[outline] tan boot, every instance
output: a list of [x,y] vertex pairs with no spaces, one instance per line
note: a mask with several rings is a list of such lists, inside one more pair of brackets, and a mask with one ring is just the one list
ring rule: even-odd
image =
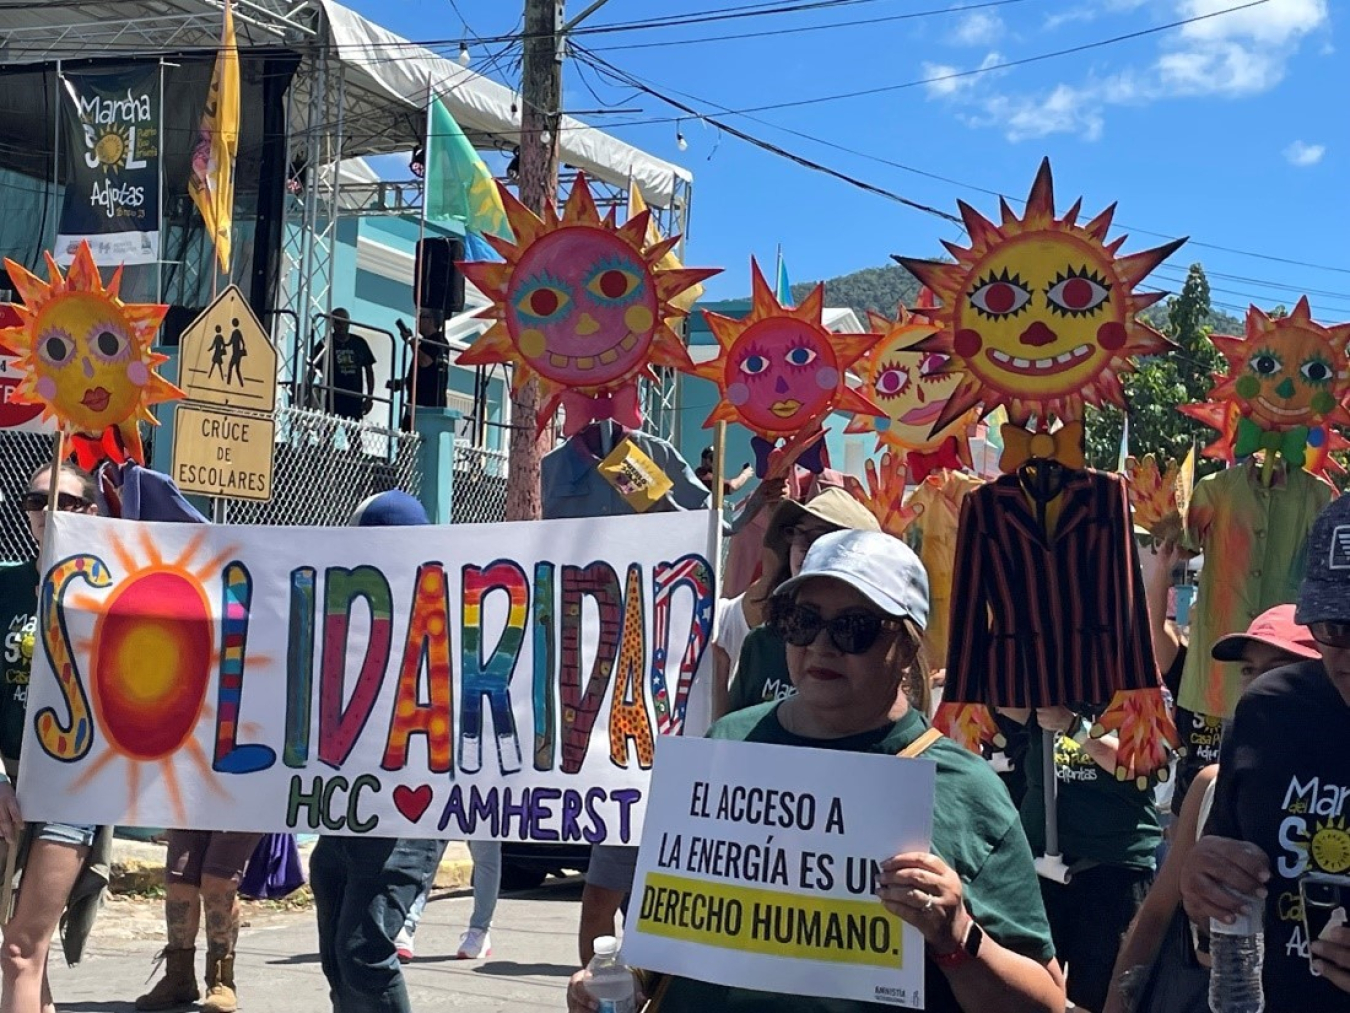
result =
[[209,958],[206,975],[207,991],[206,997],[200,1005],[200,1009],[212,1013],[234,1013],[238,1008],[238,1003],[233,972],[234,954],[228,954],[215,959]]
[[166,949],[162,952],[166,968],[165,976],[147,993],[136,1000],[135,1009],[139,1011],[159,1011],[170,1010],[197,1002],[200,993],[195,973],[195,949]]

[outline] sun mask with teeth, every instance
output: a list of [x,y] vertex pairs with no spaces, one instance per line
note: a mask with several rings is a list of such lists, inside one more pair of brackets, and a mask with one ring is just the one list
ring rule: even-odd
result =
[[1162,298],[1162,293],[1135,293],[1135,287],[1185,241],[1181,240],[1129,256],[1117,256],[1125,237],[1106,242],[1114,205],[1085,224],[1078,224],[1081,200],[1061,218],[1055,218],[1052,176],[1048,159],[1041,164],[1021,219],[1001,200],[1001,222],[992,222],[962,202],[959,206],[971,246],[945,243],[955,263],[894,258],[937,294],[942,306],[933,313],[942,330],[919,348],[952,356],[945,370],[964,375],[936,424],[945,426],[978,404],[984,413],[1004,404],[1012,421],[1022,426],[1035,417],[1043,427],[1052,415],[1066,422],[1081,419],[1084,404],[1124,403],[1119,376],[1133,368],[1132,357],[1161,354],[1171,346],[1162,335],[1136,319],[1138,312]]
[[704,426],[720,421],[740,423],[769,446],[811,428],[833,410],[884,416],[882,409],[846,383],[847,371],[882,338],[880,334],[843,334],[830,332],[822,323],[824,288],[818,285],[797,308],[781,306],[756,263],[752,260],[753,299],[750,314],[739,320],[705,311],[705,316],[720,348],[717,357],[694,367],[691,372],[717,385],[721,398]]
[[496,322],[458,358],[461,365],[514,363],[513,386],[518,389],[533,378],[539,381],[542,398],[536,422],[541,430],[561,403],[567,408],[566,431],[570,435],[595,418],[612,418],[631,426],[639,425],[637,379],[654,365],[687,370],[693,365],[682,342],[666,321],[686,315],[671,300],[718,271],[714,269],[662,268],[659,263],[680,240],[675,236],[650,245],[647,241],[650,212],[643,211],[617,227],[613,210],[602,220],[583,174],[578,173],[561,217],[551,208],[541,219],[503,187],[499,189],[516,242],[485,234],[484,238],[506,261],[460,264],[462,271],[492,302],[479,314]]

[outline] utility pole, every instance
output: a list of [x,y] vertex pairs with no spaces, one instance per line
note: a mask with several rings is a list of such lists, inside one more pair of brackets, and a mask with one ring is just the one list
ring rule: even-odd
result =
[[[562,86],[563,34],[563,0],[525,0],[521,99],[520,177],[519,194],[523,204],[541,216],[557,193],[559,130]],[[512,395],[512,424],[509,445],[509,466],[505,510],[506,520],[534,520],[541,516],[540,463],[547,448],[545,436],[535,436],[539,394],[538,385],[532,381]]]
[[[520,175],[519,196],[524,205],[542,216],[557,192],[559,136],[562,104],[562,74],[567,32],[609,1],[595,0],[570,22],[564,22],[564,0],[525,0],[521,98]],[[541,516],[540,463],[547,448],[547,436],[534,436],[540,395],[536,383],[530,382],[512,395],[512,424],[509,445],[509,473],[506,493],[505,516],[506,520],[533,520]]]

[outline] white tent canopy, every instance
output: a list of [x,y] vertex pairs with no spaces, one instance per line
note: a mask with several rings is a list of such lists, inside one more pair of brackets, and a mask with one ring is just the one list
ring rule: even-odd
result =
[[[325,16],[329,37],[344,67],[346,87],[386,96],[411,110],[423,110],[429,91],[441,99],[462,128],[471,136],[494,138],[512,146],[519,143],[520,129],[519,102],[511,89],[422,47],[410,45],[407,41],[331,0],[317,0]],[[685,169],[652,156],[572,117],[564,117],[560,129],[560,158],[564,163],[577,167],[613,186],[626,186],[630,179],[636,182],[650,205],[669,207],[678,183],[690,184],[693,175]]]
[[[293,47],[308,58],[325,49],[337,62],[342,74],[342,158],[408,151],[421,138],[429,86],[477,145],[510,149],[519,143],[520,123],[513,91],[420,45],[415,45],[332,0],[233,0],[239,47]],[[102,56],[138,59],[174,52],[215,49],[219,42],[224,0],[91,0],[77,4],[19,4],[0,6],[0,64],[12,67]],[[651,206],[669,208],[677,191],[691,184],[692,174],[569,116],[560,129],[560,159],[617,188],[634,180]],[[332,78],[316,78],[307,58],[291,87],[306,100],[315,86],[329,92],[335,84]],[[306,130],[305,102],[292,103],[292,133]]]

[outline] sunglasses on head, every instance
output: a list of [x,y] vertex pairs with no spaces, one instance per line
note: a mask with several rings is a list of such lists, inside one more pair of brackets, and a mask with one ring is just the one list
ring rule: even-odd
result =
[[1310,624],[1309,629],[1313,637],[1318,643],[1332,648],[1343,649],[1350,648],[1350,622],[1325,621],[1317,623]]
[[[87,499],[76,495],[62,492],[57,495],[57,509],[64,512],[73,512],[87,509],[90,503]],[[23,510],[30,512],[40,512],[46,509],[50,497],[46,492],[31,491],[24,494],[21,501]]]
[[868,612],[849,612],[827,620],[813,609],[787,602],[776,608],[773,619],[775,629],[788,644],[797,647],[806,647],[815,642],[822,629],[827,632],[832,643],[841,652],[847,654],[864,654],[872,648],[884,630],[897,630],[901,625],[898,620]]

